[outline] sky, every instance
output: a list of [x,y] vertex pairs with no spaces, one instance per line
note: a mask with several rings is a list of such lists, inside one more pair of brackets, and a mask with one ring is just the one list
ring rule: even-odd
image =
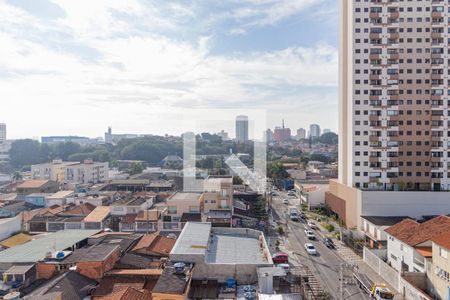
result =
[[102,136],[109,125],[114,133],[163,134],[177,135],[188,130],[215,132],[223,129],[234,136],[234,115],[255,111],[255,118],[265,118],[264,123],[269,129],[281,125],[281,119],[294,133],[297,128],[306,128],[312,123],[318,123],[323,128],[337,130],[338,110],[338,0],[76,0],[0,0],[0,121],[7,124],[8,138],[34,138],[51,135]]

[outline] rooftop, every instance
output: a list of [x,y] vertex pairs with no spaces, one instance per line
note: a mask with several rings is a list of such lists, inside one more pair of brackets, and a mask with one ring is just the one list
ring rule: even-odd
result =
[[267,257],[265,258],[258,238],[251,237],[246,235],[227,233],[214,233],[211,239],[206,256],[206,263],[227,264],[263,264],[268,263]]
[[96,206],[90,203],[83,203],[81,204],[76,206],[72,208],[65,211],[59,213],[58,215],[79,215],[86,216],[90,214],[96,207]]
[[156,254],[167,255],[170,253],[176,242],[174,239],[169,238],[162,236],[157,233],[150,234],[144,235],[141,239],[133,249],[133,251],[137,251],[141,249],[145,249],[152,252]]
[[17,188],[21,189],[28,188],[39,188],[43,186],[49,182],[49,180],[28,180],[18,185]]
[[73,246],[75,244],[99,232],[98,230],[64,230],[53,233],[50,233],[38,239],[33,240],[27,243],[10,248],[0,252],[0,263],[19,263],[36,262],[45,258],[48,252],[61,251]]
[[377,226],[392,226],[406,219],[410,219],[409,217],[405,216],[360,216],[364,219],[373,224]]
[[450,231],[446,233],[435,237],[432,240],[434,243],[438,245],[447,249],[450,249]]
[[181,217],[180,222],[200,222],[202,221],[202,217],[201,213],[183,213]]
[[32,240],[33,238],[33,236],[27,234],[21,233],[19,233],[4,240],[0,242],[0,246],[6,247],[9,248],[19,245],[23,244]]
[[181,295],[185,293],[186,289],[189,284],[189,276],[184,273],[182,274],[176,274],[174,266],[167,266],[163,271],[152,292],[155,293],[170,294]]
[[392,236],[413,247],[427,241],[444,234],[450,232],[450,217],[446,216],[439,216],[420,224],[415,221],[410,219],[406,219],[386,229],[385,232]]
[[85,248],[81,248],[76,250],[63,261],[63,263],[68,263],[68,264],[80,262],[101,261],[106,260],[115,250],[119,249],[119,245],[113,244],[102,244],[98,245]]
[[169,201],[199,201],[201,194],[199,193],[191,193],[181,192],[177,192],[175,193],[166,200]]
[[59,191],[53,194],[48,197],[49,200],[54,199],[58,199],[65,198],[70,196],[74,193],[73,191],[63,190],[64,191]]
[[110,207],[108,206],[97,206],[84,220],[84,222],[100,222],[104,220],[110,213]]
[[194,254],[205,255],[208,244],[209,239],[211,230],[211,223],[202,223],[188,222],[184,227],[173,248],[170,254]]

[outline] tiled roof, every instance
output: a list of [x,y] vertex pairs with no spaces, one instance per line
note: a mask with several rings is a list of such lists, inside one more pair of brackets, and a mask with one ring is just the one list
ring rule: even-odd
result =
[[437,236],[432,239],[433,242],[444,248],[449,249],[450,249],[450,229],[448,232],[441,235]]
[[145,285],[145,277],[136,277],[114,276],[106,276],[101,279],[99,284],[95,290],[93,294],[94,297],[102,297],[110,295],[125,290],[129,287],[139,290],[143,289]]
[[79,215],[86,216],[90,214],[96,207],[96,206],[90,203],[83,203],[73,208],[66,211],[61,212],[59,215]]
[[439,216],[421,224],[409,219],[406,219],[384,230],[390,235],[413,247],[426,241],[430,240],[434,238],[450,231],[450,217],[446,216]]
[[120,291],[116,292],[104,297],[100,297],[99,300],[144,300],[149,299],[148,297],[149,295],[134,288],[130,287],[126,287],[126,288]]
[[122,218],[121,223],[128,224],[134,223],[136,218],[137,214],[128,214],[126,215]]
[[174,246],[176,242],[176,240],[162,236],[157,233],[153,233],[144,236],[132,250],[135,251],[142,249],[146,249],[151,252],[162,255],[168,255]]
[[153,290],[153,293],[172,294],[178,295],[182,295],[185,291],[188,284],[189,284],[188,275],[184,274],[176,274],[173,266],[167,266],[164,270],[159,279],[156,285]]
[[86,248],[81,248],[76,250],[63,261],[63,262],[68,264],[73,263],[83,262],[96,261],[104,261],[115,251],[119,249],[119,245],[109,244],[98,244],[100,245],[93,246]]
[[148,210],[140,211],[136,217],[136,221],[156,221],[159,219],[160,213],[158,210],[154,209],[152,210]]

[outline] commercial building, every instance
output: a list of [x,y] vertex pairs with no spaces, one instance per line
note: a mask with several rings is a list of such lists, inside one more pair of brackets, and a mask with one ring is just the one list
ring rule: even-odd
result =
[[274,138],[274,133],[271,129],[267,129],[264,133],[264,137],[265,141],[269,143],[273,142]]
[[404,215],[412,217],[450,213],[450,204],[446,195],[429,191],[449,190],[450,186],[450,174],[448,170],[448,82],[444,77],[448,72],[447,49],[449,40],[444,36],[448,31],[448,23],[444,16],[448,9],[448,3],[443,1],[415,1],[341,1],[340,77],[339,132],[339,180],[330,184],[330,192],[327,196],[327,204],[346,221],[347,226],[357,226],[361,215],[393,216]]
[[319,125],[317,124],[311,124],[310,127],[309,134],[311,138],[317,138],[321,136],[321,129]]
[[239,284],[246,284],[258,281],[257,269],[261,267],[271,267],[273,264],[269,250],[262,232],[256,230],[239,228],[213,228],[210,223],[196,223],[188,222],[176,242],[170,254],[170,259],[173,261],[189,263],[195,263],[193,275],[193,279],[201,279],[216,280],[223,282],[230,278],[235,278]]
[[288,142],[291,138],[291,131],[289,128],[285,128],[284,121],[283,119],[282,124],[282,126],[280,127],[276,127],[274,130],[274,141],[277,142]]
[[246,143],[249,139],[249,124],[248,117],[243,115],[240,115],[236,117],[236,123],[235,127],[236,133],[236,141],[239,143]]
[[93,184],[108,181],[108,174],[109,166],[108,162],[95,162],[91,160],[86,160],[82,163],[78,162],[65,162],[61,160],[55,160],[49,163],[40,164],[31,166],[31,174],[34,179],[47,179],[59,182],[65,184]]
[[0,164],[5,163],[7,163],[9,160],[9,151],[11,147],[11,143],[7,141],[7,137],[6,124],[2,123],[0,123]]
[[7,135],[6,134],[6,124],[4,123],[0,123],[0,144],[2,144],[6,142]]

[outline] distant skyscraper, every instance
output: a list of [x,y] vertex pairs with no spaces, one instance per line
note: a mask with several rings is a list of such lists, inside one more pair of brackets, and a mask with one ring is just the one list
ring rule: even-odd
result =
[[322,133],[322,134],[329,133],[332,131],[329,129],[324,129]]
[[248,125],[248,117],[243,115],[240,115],[236,117],[236,141],[239,143],[244,143],[248,141],[248,130],[249,132]]
[[306,137],[306,130],[303,128],[299,128],[297,131],[296,139],[298,140],[305,139]]
[[274,131],[274,140],[277,142],[286,142],[290,140],[291,138],[291,131],[289,128],[285,128],[284,123],[284,119],[282,122],[282,127],[276,127]]
[[267,129],[264,133],[265,137],[265,141],[269,143],[273,141],[274,137],[274,134],[272,130],[271,129]]
[[321,130],[319,125],[315,124],[311,124],[310,127],[310,137],[314,138],[322,136],[321,135]]
[[0,143],[2,144],[6,142],[6,124],[2,123],[0,123]]

